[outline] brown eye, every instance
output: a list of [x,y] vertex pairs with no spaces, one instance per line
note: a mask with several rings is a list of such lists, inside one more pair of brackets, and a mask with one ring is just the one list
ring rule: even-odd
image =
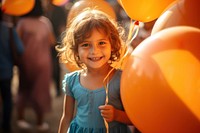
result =
[[103,45],[107,43],[103,41],[102,41],[98,43],[100,44],[98,45]]
[[88,43],[84,43],[79,46],[83,47],[88,47],[90,45]]

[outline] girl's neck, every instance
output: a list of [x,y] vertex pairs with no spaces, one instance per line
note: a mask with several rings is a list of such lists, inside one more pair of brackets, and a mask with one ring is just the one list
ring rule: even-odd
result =
[[[113,70],[110,74],[109,73],[112,69],[112,67],[108,65],[100,69],[87,69],[87,70],[82,72],[80,78],[80,82],[82,86],[91,90],[97,89],[103,87],[105,83],[104,81],[109,82],[109,79],[110,81],[112,77],[115,72]],[[107,78],[108,73],[109,75],[108,77]],[[90,83],[92,84],[87,84]]]
[[112,67],[111,66],[107,64],[108,65],[104,65],[103,67],[96,69],[91,68],[87,68],[85,72],[87,75],[96,76],[105,76],[111,71]]

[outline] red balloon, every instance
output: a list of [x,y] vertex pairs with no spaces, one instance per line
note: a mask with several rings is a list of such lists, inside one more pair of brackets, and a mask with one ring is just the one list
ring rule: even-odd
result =
[[143,133],[199,133],[200,131],[200,44],[200,29],[194,27],[184,26],[176,26],[161,31],[144,40],[131,54],[122,73],[121,86],[121,95],[125,110],[130,119],[137,128]]

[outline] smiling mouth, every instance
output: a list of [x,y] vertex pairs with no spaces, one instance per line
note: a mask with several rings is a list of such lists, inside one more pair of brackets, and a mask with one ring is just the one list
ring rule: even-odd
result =
[[94,61],[98,61],[102,59],[104,57],[91,57],[87,59],[90,59],[88,60]]

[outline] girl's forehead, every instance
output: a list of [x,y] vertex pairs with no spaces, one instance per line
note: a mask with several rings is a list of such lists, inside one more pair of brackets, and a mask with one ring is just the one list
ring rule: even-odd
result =
[[88,32],[88,34],[91,34],[95,32],[99,32],[98,33],[107,35],[108,31],[108,29],[107,31],[105,27],[95,27],[91,28]]
[[104,37],[107,37],[108,36],[106,31],[104,30],[106,29],[100,28],[94,28],[92,29],[85,34],[85,38],[88,38],[95,34],[95,35],[99,35],[99,34]]

